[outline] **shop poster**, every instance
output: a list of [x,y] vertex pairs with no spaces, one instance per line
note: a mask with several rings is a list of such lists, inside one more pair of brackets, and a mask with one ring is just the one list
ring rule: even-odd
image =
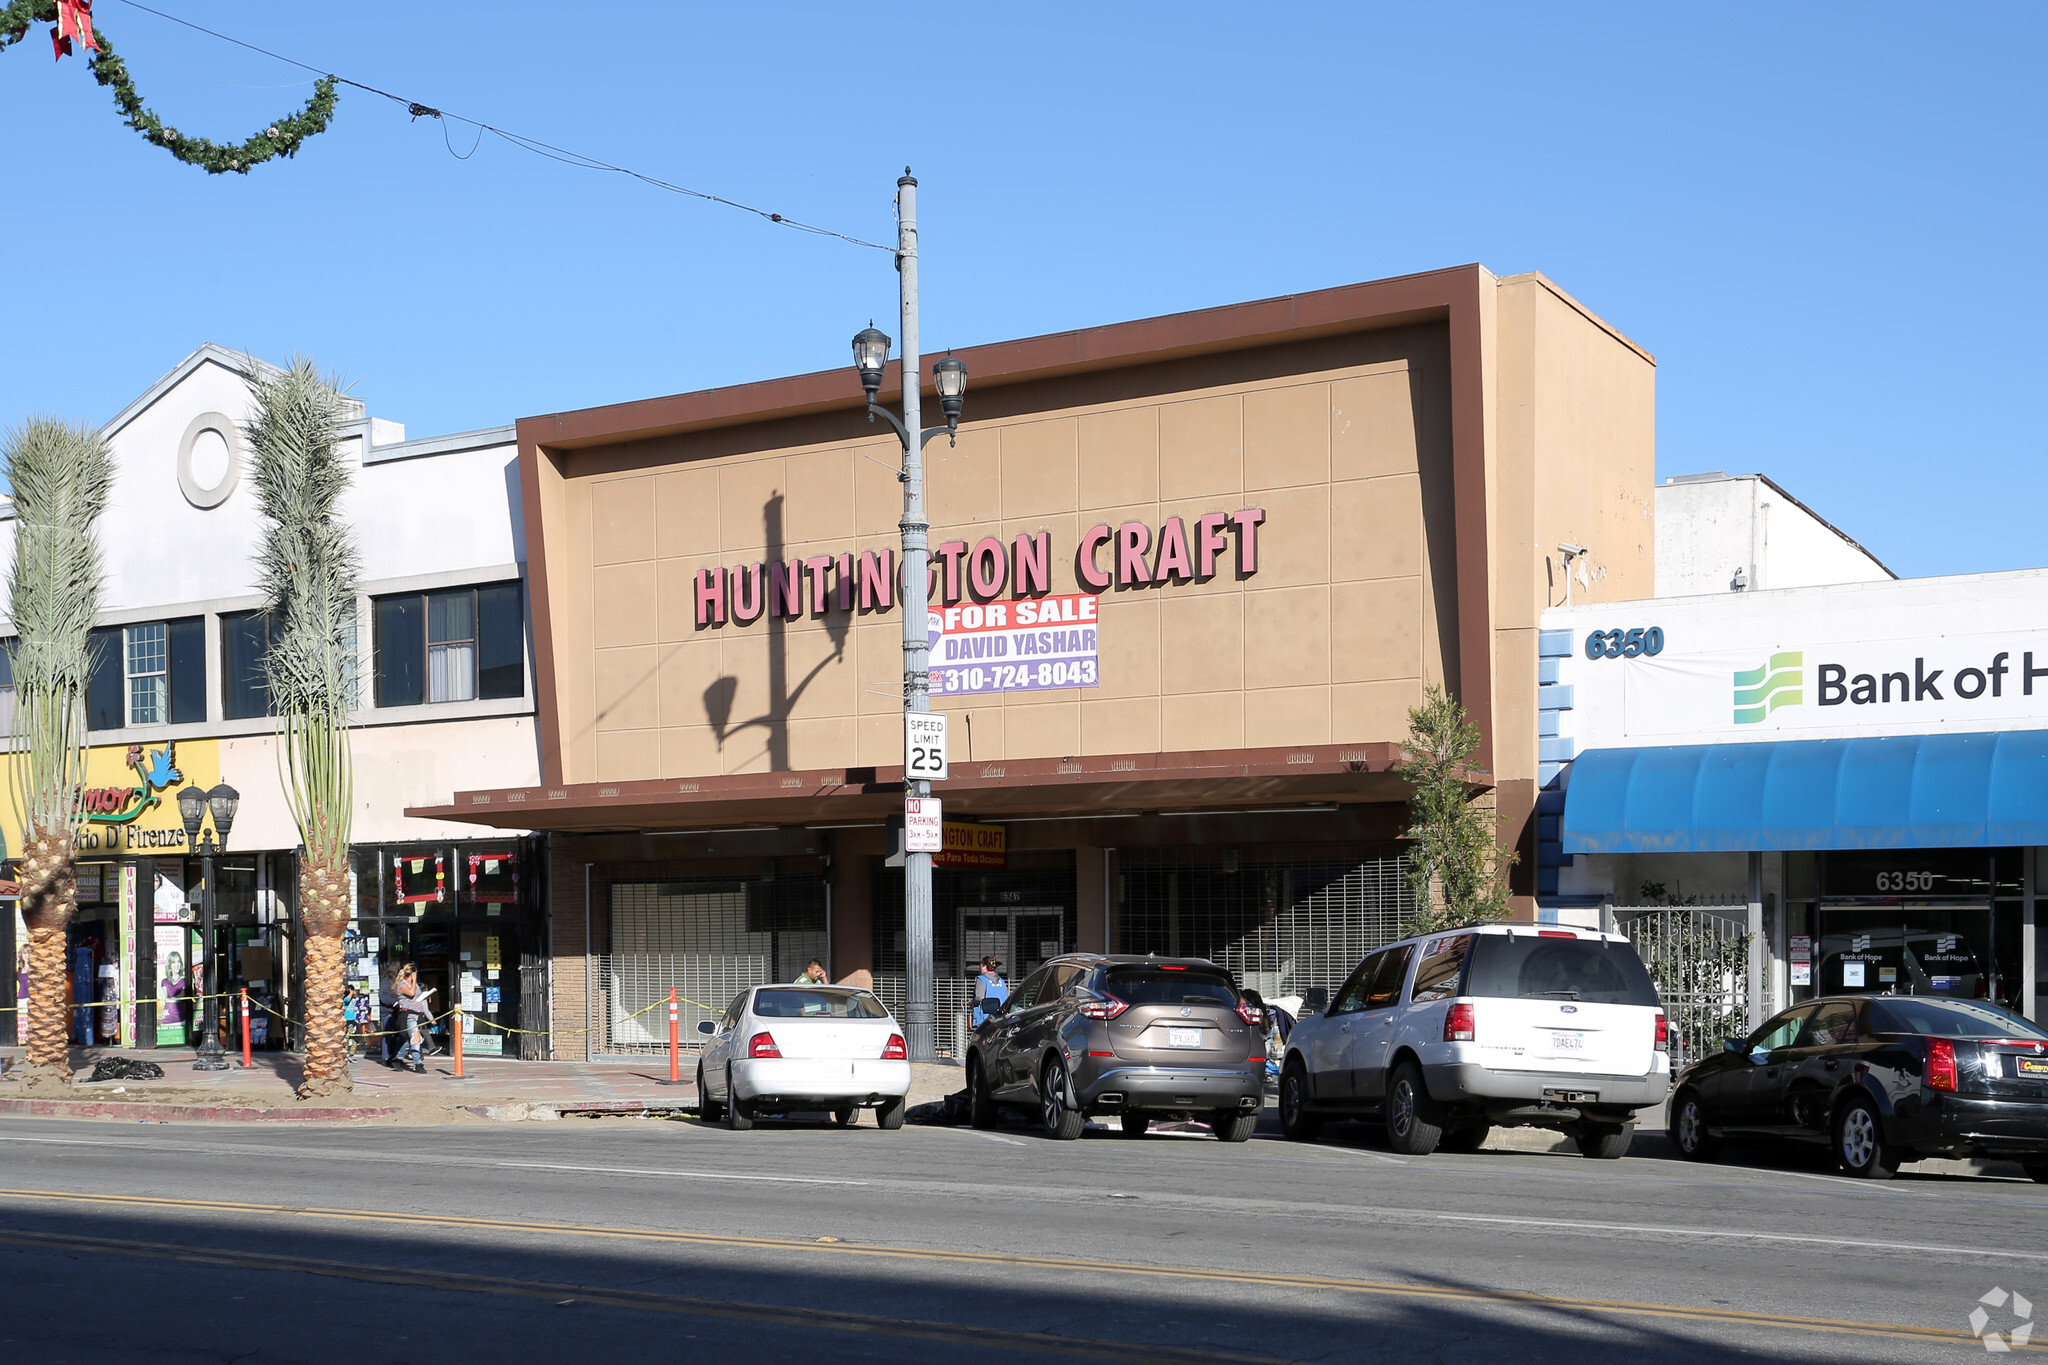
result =
[[1084,594],[934,608],[929,612],[930,694],[936,696],[1099,686],[1098,646],[1098,597]]

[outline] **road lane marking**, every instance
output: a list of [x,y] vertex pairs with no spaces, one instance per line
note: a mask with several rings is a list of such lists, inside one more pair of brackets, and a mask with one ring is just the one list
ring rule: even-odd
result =
[[201,1267],[298,1273],[413,1289],[462,1292],[547,1301],[551,1304],[621,1308],[976,1347],[1020,1350],[1067,1357],[1144,1362],[1148,1365],[1284,1365],[1276,1358],[1136,1342],[1072,1337],[904,1318],[498,1277],[429,1269],[389,1268],[248,1251],[205,1251],[151,1242],[0,1229],[0,1242],[38,1248],[182,1263]]
[[[851,1243],[839,1243],[426,1214],[63,1191],[0,1189],[0,1197],[51,1204],[223,1213],[644,1242],[697,1247],[809,1253],[981,1267],[999,1267],[1301,1290],[1317,1290],[1419,1301],[1472,1303],[1584,1314],[1712,1323],[1742,1327],[1770,1327],[1827,1334],[1966,1343],[1978,1340],[1973,1334],[1957,1329],[1758,1313],[1730,1308],[1619,1300],[1577,1299],[1532,1292],[1180,1266]],[[224,1253],[197,1247],[188,1253],[201,1263]],[[38,1234],[0,1226],[0,1241]],[[1971,1248],[1907,1248],[1912,1249],[1971,1253]],[[1670,1233],[1673,1229],[1641,1228],[1652,1233]],[[402,1269],[391,1273],[403,1277],[416,1273]],[[2048,1351],[2048,1342],[2027,1348]]]
[[1526,1226],[1569,1231],[1618,1231],[1669,1236],[1808,1244],[1850,1248],[2048,1261],[2048,1252],[2030,1252],[1802,1235],[1778,1234],[1740,1230],[1693,1229],[1664,1226],[1597,1223],[1512,1217],[1439,1213],[1434,1216],[1443,1221]]
[[1020,1147],[1027,1146],[1022,1141],[988,1133],[973,1133],[974,1136],[990,1141]]
[[625,1168],[552,1163],[499,1161],[491,1164],[500,1168],[545,1170],[575,1173],[619,1174],[690,1179],[843,1186],[867,1186],[870,1182],[863,1180],[713,1172],[667,1170],[648,1168]]

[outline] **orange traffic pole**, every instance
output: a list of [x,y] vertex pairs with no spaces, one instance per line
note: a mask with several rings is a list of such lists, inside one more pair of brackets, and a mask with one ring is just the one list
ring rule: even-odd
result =
[[247,1070],[253,1067],[251,1048],[250,1013],[250,1006],[246,988],[240,990],[240,1006],[242,1041],[242,1067]]
[[669,1084],[680,1084],[679,1030],[678,993],[676,988],[672,988],[668,1007],[670,1070]]
[[459,1004],[452,1015],[452,1053],[454,1078],[464,1078],[463,1051],[463,1011]]

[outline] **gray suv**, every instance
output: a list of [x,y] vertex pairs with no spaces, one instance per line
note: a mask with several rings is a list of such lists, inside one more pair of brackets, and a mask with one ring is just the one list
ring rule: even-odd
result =
[[1065,1141],[1080,1137],[1089,1116],[1115,1116],[1126,1136],[1142,1135],[1152,1120],[1189,1119],[1207,1123],[1226,1142],[1242,1142],[1252,1135],[1264,1093],[1265,1049],[1257,1011],[1243,1002],[1229,972],[1204,959],[1070,954],[1049,961],[1020,984],[1000,1010],[973,1031],[965,1060],[973,1127],[993,1127],[1001,1104],[1031,1104],[1049,1136]]

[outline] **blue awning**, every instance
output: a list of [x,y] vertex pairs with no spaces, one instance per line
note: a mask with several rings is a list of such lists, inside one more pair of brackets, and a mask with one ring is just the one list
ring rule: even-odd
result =
[[1570,767],[1561,832],[1563,853],[1776,851],[2048,845],[2048,730],[1587,750]]

